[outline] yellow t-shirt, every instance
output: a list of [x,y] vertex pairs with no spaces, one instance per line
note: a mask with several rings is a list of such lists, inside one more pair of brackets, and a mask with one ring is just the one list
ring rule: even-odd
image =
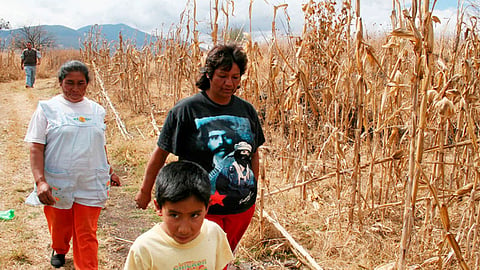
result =
[[156,269],[163,270],[184,270],[211,269],[222,270],[233,258],[226,236],[222,229],[215,223],[205,219],[202,225],[200,234],[195,239],[188,243],[184,244],[180,244],[172,238],[161,228],[160,224],[156,224],[153,228],[138,237],[131,247],[123,270],[152,270]]

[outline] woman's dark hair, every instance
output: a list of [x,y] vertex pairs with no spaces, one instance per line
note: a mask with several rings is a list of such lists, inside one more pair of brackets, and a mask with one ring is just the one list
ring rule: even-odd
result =
[[203,203],[207,209],[210,199],[210,188],[211,186],[208,174],[206,170],[196,163],[183,160],[181,161],[171,162],[163,167],[160,171],[156,179],[156,200],[160,208],[162,206],[167,202],[178,202],[193,196]]
[[227,45],[217,45],[208,52],[205,65],[201,72],[200,77],[197,81],[196,84],[197,87],[202,90],[208,90],[210,87],[210,82],[209,78],[212,78],[215,70],[219,68],[225,70],[229,71],[234,63],[239,67],[240,71],[240,76],[244,74],[245,72],[248,60],[246,54],[241,47],[235,44],[229,44]]
[[88,85],[90,78],[89,79],[89,74],[88,67],[82,62],[77,60],[73,60],[65,63],[61,66],[58,75],[59,82],[62,82],[69,73],[72,72],[77,71],[83,73],[85,76],[85,78]]

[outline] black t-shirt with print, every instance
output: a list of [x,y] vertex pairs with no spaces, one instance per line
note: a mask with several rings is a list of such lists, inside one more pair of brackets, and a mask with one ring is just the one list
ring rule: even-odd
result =
[[235,156],[235,145],[250,145],[250,153],[254,153],[265,141],[264,136],[257,113],[252,105],[239,97],[233,96],[231,102],[225,106],[214,103],[203,91],[195,95],[181,100],[169,111],[157,143],[160,148],[176,155],[181,159],[193,161],[199,164],[208,171],[210,175],[212,200],[209,210],[209,214],[232,214],[244,212],[255,203],[257,191],[257,182],[254,178],[250,163],[238,162],[240,149]]

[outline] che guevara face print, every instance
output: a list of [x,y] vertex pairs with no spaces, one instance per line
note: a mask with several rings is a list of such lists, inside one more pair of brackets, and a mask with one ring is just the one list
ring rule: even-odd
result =
[[211,154],[211,166],[212,170],[209,173],[212,186],[212,194],[217,189],[217,179],[220,174],[228,174],[228,185],[232,185],[245,182],[237,179],[233,179],[232,175],[237,175],[241,178],[241,174],[250,175],[251,168],[249,166],[252,148],[252,133],[250,123],[247,118],[232,116],[217,116],[201,118],[195,120],[196,127],[199,131],[199,139],[198,141],[203,149]]

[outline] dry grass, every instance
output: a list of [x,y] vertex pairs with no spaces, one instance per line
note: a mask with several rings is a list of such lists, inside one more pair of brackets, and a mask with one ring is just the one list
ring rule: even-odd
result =
[[[389,35],[372,41],[364,37],[361,28],[351,31],[349,24],[361,25],[357,11],[344,8],[336,11],[331,0],[308,6],[306,10],[306,30],[301,36],[282,39],[277,37],[268,44],[259,44],[246,37],[244,47],[249,56],[249,65],[238,94],[255,105],[261,117],[267,140],[261,151],[265,174],[260,183],[265,195],[258,204],[273,217],[326,269],[369,269],[395,262],[400,270],[409,267],[423,269],[478,269],[480,265],[480,212],[478,129],[480,49],[476,30],[467,20],[457,37],[433,37],[431,14],[421,5],[403,13],[396,7],[392,23],[396,29]],[[114,45],[103,42],[100,35],[93,33],[81,51],[81,58],[98,72],[89,93],[108,108],[110,154],[125,180],[125,197],[133,197],[167,111],[176,101],[197,91],[193,84],[204,55],[199,46],[192,21],[185,21],[147,49],[138,50],[126,40]],[[256,216],[236,257],[265,269],[302,268],[300,263],[281,234]],[[120,121],[126,124],[121,130],[116,126]],[[106,228],[111,226],[112,220],[104,220]],[[15,255],[20,260],[26,256],[21,252]],[[213,40],[224,35],[213,32]],[[11,76],[0,71],[0,79]]]
[[[56,50],[52,51],[48,50],[49,51],[42,51],[42,55],[41,64],[37,68],[37,79],[50,78],[56,76],[60,66],[68,60],[81,59],[80,52],[75,50]],[[0,51],[0,82],[6,82],[24,79],[25,75],[23,70],[21,70],[20,59],[21,51],[17,51],[13,49],[9,49],[4,51]]]

